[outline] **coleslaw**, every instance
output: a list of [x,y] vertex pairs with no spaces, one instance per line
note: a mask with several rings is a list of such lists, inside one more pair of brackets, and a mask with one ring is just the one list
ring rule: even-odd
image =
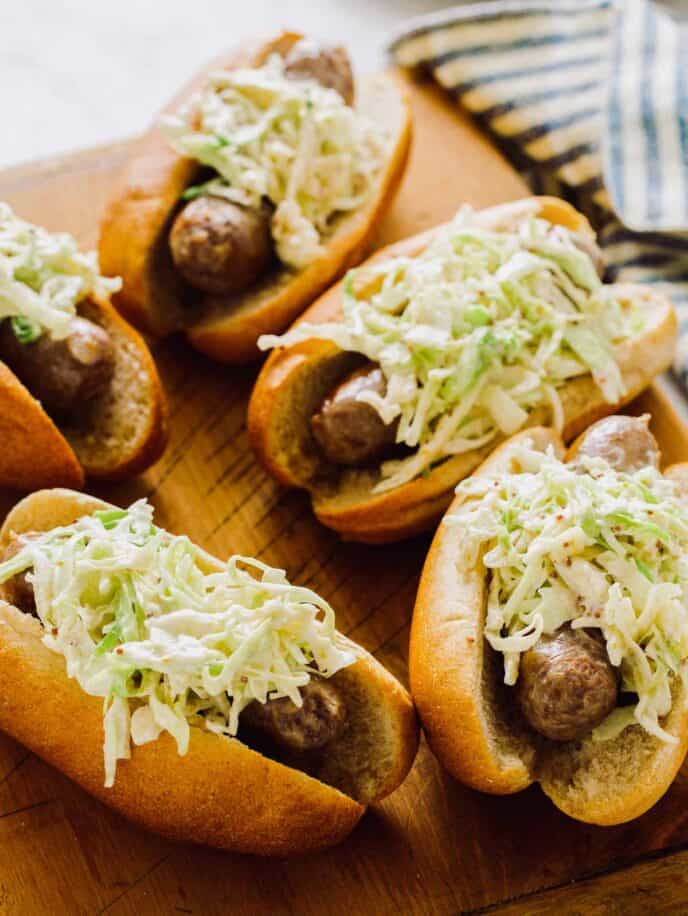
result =
[[321,239],[330,229],[333,215],[357,209],[365,201],[380,170],[389,140],[384,129],[347,105],[336,90],[324,88],[311,78],[287,78],[282,56],[273,53],[263,67],[216,71],[210,75],[207,90],[194,96],[177,114],[162,117],[161,128],[175,150],[212,168],[219,176],[187,192],[186,197],[209,192],[248,207],[258,207],[264,198],[275,206],[271,226],[278,256],[285,265],[301,271],[322,253]]
[[45,333],[56,339],[61,339],[69,335],[72,319],[76,316],[78,303],[88,296],[105,298],[122,287],[119,278],[106,278],[100,275],[96,252],[80,253],[75,239],[67,233],[51,233],[16,216],[7,204],[0,202],[0,319],[10,318],[16,335],[21,342],[28,343]]
[[607,403],[616,403],[626,390],[613,348],[643,327],[639,310],[623,307],[598,277],[589,253],[576,245],[576,234],[536,215],[536,201],[531,212],[510,232],[483,228],[479,214],[465,206],[417,257],[398,256],[348,272],[343,288],[343,315],[337,322],[318,324],[303,321],[281,336],[265,335],[258,340],[262,350],[315,338],[330,340],[345,350],[359,352],[380,366],[388,384],[384,396],[371,392],[360,393],[358,399],[371,405],[387,425],[399,418],[396,441],[415,450],[400,460],[383,461],[377,492],[393,489],[423,474],[445,459],[479,448],[522,428],[535,408],[546,405],[558,430],[564,425],[564,414],[559,389],[570,380],[590,372]]
[[141,499],[127,510],[108,508],[31,538],[25,538],[18,554],[0,565],[0,583],[26,570],[34,590],[37,613],[44,628],[43,644],[64,657],[68,677],[75,678],[86,693],[104,698],[104,738],[105,786],[114,785],[117,760],[130,758],[131,746],[156,740],[163,730],[174,736],[180,756],[188,752],[191,725],[222,735],[236,736],[241,712],[251,702],[287,697],[301,707],[300,689],[314,673],[327,678],[356,660],[359,649],[335,629],[334,613],[329,604],[309,589],[290,585],[284,572],[247,557],[233,556],[223,565],[181,536],[173,536],[153,525],[151,506]]
[[485,638],[491,647],[504,655],[504,683],[512,685],[517,681],[520,657],[545,634],[550,634],[569,621],[572,628],[585,627],[602,631],[610,662],[621,670],[621,690],[638,695],[636,704],[617,707],[592,733],[594,741],[613,738],[634,722],[661,741],[676,742],[659,722],[672,709],[672,688],[677,677],[688,687],[688,509],[679,498],[674,484],[650,466],[629,474],[614,470],[602,458],[580,458],[585,474],[558,460],[552,453],[535,451],[530,441],[511,447],[521,472],[465,479],[456,490],[464,499],[456,513],[448,516],[445,523],[461,528],[459,564],[469,569],[480,561],[489,574]]

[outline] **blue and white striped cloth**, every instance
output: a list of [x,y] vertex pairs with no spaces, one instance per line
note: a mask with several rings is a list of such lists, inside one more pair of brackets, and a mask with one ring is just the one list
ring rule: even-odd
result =
[[[390,46],[397,64],[426,71],[478,120],[536,192],[563,196],[586,215],[597,231],[609,268],[610,280],[650,283],[671,297],[678,309],[681,333],[675,371],[688,392],[688,23],[683,24],[650,0],[491,0],[420,17],[406,24]],[[688,0],[680,0],[683,14],[688,15]]]

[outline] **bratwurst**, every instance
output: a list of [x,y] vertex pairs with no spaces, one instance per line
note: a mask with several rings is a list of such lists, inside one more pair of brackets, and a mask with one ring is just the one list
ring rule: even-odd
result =
[[114,347],[109,334],[103,327],[83,318],[77,317],[72,320],[71,330],[67,337],[57,340],[45,332],[33,342],[23,343],[17,338],[9,319],[0,323],[0,359],[4,361],[35,398],[39,400],[48,414],[59,417],[76,416],[83,404],[104,391],[110,383],[114,369]]
[[573,463],[578,464],[581,457],[602,457],[614,469],[631,473],[647,466],[659,468],[660,451],[656,440],[648,427],[648,417],[620,416],[609,417],[594,424],[587,431],[577,446]]
[[575,740],[582,737],[602,722],[617,704],[618,686],[618,673],[609,661],[603,639],[589,631],[567,627],[561,628],[551,635],[543,635],[535,646],[521,656],[515,696],[525,717],[532,727],[547,738],[557,741]]
[[[243,206],[218,195],[202,194],[183,206],[174,220],[169,236],[169,246],[175,266],[187,283],[199,291],[216,295],[233,294],[246,290],[266,271],[275,257],[271,231],[271,207],[264,201],[258,208]],[[325,87],[337,90],[349,106],[353,101],[354,86],[350,60],[343,47],[320,46],[311,41],[303,40],[296,43],[285,56],[285,73],[288,78],[299,79],[310,77]]]
[[288,77],[298,79],[309,78],[314,80],[324,87],[336,90],[342,97],[347,105],[354,105],[354,82],[351,64],[347,51],[341,46],[322,46],[310,39],[303,39],[291,47],[284,59],[285,72]]
[[[341,734],[346,723],[346,706],[337,688],[330,682],[320,677],[312,677],[310,681],[300,689],[302,703],[300,707],[288,698],[271,699],[264,703],[253,701],[241,713],[242,724],[268,737],[287,750],[299,753],[321,750]],[[27,571],[16,575],[0,586],[0,597],[24,613],[37,617],[33,585],[27,578]],[[0,563],[9,560],[21,550],[26,540],[32,536],[30,532],[11,541],[0,558]]]
[[349,466],[361,466],[377,460],[395,441],[397,423],[386,425],[376,410],[370,404],[356,399],[360,393],[369,392],[384,396],[386,389],[386,380],[380,368],[371,363],[351,373],[331,392],[311,419],[311,430],[320,448],[328,460],[338,465]]
[[266,204],[257,209],[239,205],[222,197],[204,194],[189,202],[180,212],[174,222],[169,237],[170,248],[175,265],[186,281],[196,289],[213,294],[229,294],[246,289],[265,272],[274,255],[270,226],[270,209]]
[[340,735],[346,722],[346,708],[339,692],[333,684],[322,678],[313,678],[300,689],[302,703],[300,707],[287,697],[269,700],[265,704],[255,700],[241,712],[242,722],[250,728],[261,732],[271,738],[286,749],[300,753],[322,749]]
[[[619,673],[610,663],[603,638],[598,631],[572,628],[566,625],[551,635],[543,635],[537,644],[521,656],[518,679],[515,688],[517,701],[526,719],[535,730],[552,740],[561,741],[579,739],[602,722],[617,704]],[[577,465],[583,456],[604,458],[616,471],[632,472],[647,466],[659,467],[659,447],[648,427],[648,417],[610,416],[592,425],[574,446],[572,464]]]

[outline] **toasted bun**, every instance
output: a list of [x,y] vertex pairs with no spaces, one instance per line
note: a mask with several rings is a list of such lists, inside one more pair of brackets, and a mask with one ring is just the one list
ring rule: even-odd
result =
[[54,485],[81,487],[84,482],[84,471],[73,450],[55,424],[38,402],[5,364],[0,361],[0,437],[4,446],[0,450],[0,487],[27,490]]
[[[622,823],[641,815],[663,795],[677,774],[688,748],[688,712],[685,692],[680,683],[675,684],[673,709],[661,725],[679,740],[671,746],[647,734],[639,725],[629,727],[615,739],[594,745],[590,737],[578,742],[559,743],[542,740],[526,725],[502,681],[501,657],[487,646],[483,636],[486,607],[484,570],[480,564],[468,569],[457,566],[459,528],[440,525],[425,564],[414,611],[410,647],[410,675],[412,692],[429,744],[441,763],[454,777],[476,789],[497,794],[514,793],[537,781],[559,809],[578,820],[603,825]],[[561,458],[564,453],[563,443],[552,430],[537,428],[514,437],[494,452],[475,474],[507,473],[512,467],[511,444],[530,437],[541,451],[551,444]],[[449,512],[460,507],[458,499]]]
[[85,476],[113,480],[136,474],[151,465],[161,455],[166,443],[166,406],[162,388],[155,364],[141,336],[122,319],[108,301],[85,301],[79,304],[79,314],[106,329],[114,345],[114,371],[112,380],[105,392],[82,406],[78,425],[56,424],[6,365],[0,363],[0,432],[4,446],[0,460],[0,486],[28,490],[57,485],[81,487]]
[[111,480],[117,480],[139,473],[155,462],[163,453],[167,440],[167,407],[161,382],[152,356],[140,334],[124,321],[108,301],[86,301],[78,308],[81,315],[108,330],[114,345],[115,357],[113,378],[105,391],[84,406],[78,426],[63,426],[63,432],[88,477]]
[[[204,305],[198,293],[196,306],[188,306],[191,294],[173,265],[168,244],[168,232],[183,190],[193,182],[200,169],[198,163],[175,154],[155,125],[135,146],[101,226],[100,262],[105,272],[123,277],[123,290],[115,299],[116,304],[135,324],[153,335],[162,335],[184,327],[194,347],[215,359],[235,363],[250,361],[259,355],[256,342],[261,333],[280,333],[349,266],[361,259],[379,220],[393,198],[404,170],[411,138],[410,110],[404,93],[390,77],[378,76],[356,82],[357,108],[388,129],[390,140],[388,156],[371,196],[360,209],[338,218],[325,242],[323,255],[302,271],[274,270],[244,293]],[[303,36],[284,32],[267,41],[245,45],[212,67],[260,66],[272,52],[284,52]],[[178,95],[165,111],[174,111],[205,83],[204,73]]]
[[[306,488],[311,492],[314,511],[321,522],[347,538],[372,543],[392,542],[432,527],[450,503],[456,483],[470,474],[504,437],[480,449],[448,459],[423,477],[381,494],[371,493],[380,476],[377,469],[337,469],[325,461],[310,432],[310,418],[337,382],[360,362],[360,356],[342,351],[331,342],[313,339],[272,353],[260,373],[249,405],[248,428],[257,457],[270,473],[286,485]],[[565,421],[563,435],[567,442],[594,421],[616,411],[643,390],[653,378],[672,363],[677,331],[675,312],[670,300],[646,287],[626,284],[614,287],[619,300],[642,307],[648,318],[643,332],[618,346],[615,354],[628,390],[623,400],[614,406],[605,402],[590,374],[571,381],[560,392]],[[585,234],[594,235],[585,218],[564,201],[543,197],[527,199],[481,211],[481,222],[492,228],[509,228],[526,213],[536,212],[553,222]],[[341,284],[328,291],[299,320],[320,323],[337,321],[341,316],[342,294]],[[367,264],[398,255],[414,256],[425,248],[433,233],[428,232],[380,250]],[[550,422],[549,408],[541,407],[529,414],[529,427]]]
[[[40,622],[0,602],[0,727],[96,796],[132,820],[169,837],[262,855],[283,855],[309,852],[338,842],[351,831],[369,803],[385,796],[403,782],[417,750],[418,728],[410,697],[393,676],[368,654],[333,678],[345,698],[348,713],[346,729],[311,775],[269,759],[239,741],[193,728],[189,751],[183,758],[178,755],[175,742],[166,733],[153,743],[133,748],[131,760],[119,762],[114,788],[104,789],[102,699],[89,696],[65,674],[64,658],[43,646]],[[67,523],[108,504],[68,490],[43,490],[24,499],[9,515],[0,533],[0,549],[16,533],[45,530]],[[208,562],[208,571],[222,568],[219,561]],[[70,725],[79,722],[78,733]]]

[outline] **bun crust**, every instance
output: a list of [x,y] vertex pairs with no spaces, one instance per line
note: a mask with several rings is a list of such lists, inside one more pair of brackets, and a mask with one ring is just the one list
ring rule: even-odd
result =
[[78,424],[61,423],[59,428],[5,363],[0,363],[0,432],[4,445],[0,459],[0,486],[28,490],[49,486],[82,487],[86,476],[109,480],[118,480],[142,471],[156,461],[163,452],[167,441],[165,397],[154,361],[142,337],[122,319],[107,300],[87,300],[78,305],[79,314],[106,329],[113,341],[115,362],[113,377],[105,392],[87,403],[80,411]]
[[[189,291],[173,264],[166,238],[182,192],[195,180],[201,166],[173,152],[155,125],[133,147],[132,156],[121,177],[101,226],[99,256],[104,272],[123,277],[123,289],[115,298],[115,305],[136,325],[152,335],[163,335],[184,328],[193,346],[214,359],[232,363],[248,362],[260,356],[255,342],[262,333],[279,333],[287,327],[310,302],[364,255],[379,220],[393,199],[404,171],[411,139],[410,109],[405,93],[391,77],[379,76],[358,81],[356,107],[387,128],[391,137],[389,155],[369,200],[361,208],[336,220],[331,234],[325,241],[323,255],[300,273],[277,268],[243,294],[227,297],[203,314],[188,305]],[[215,63],[211,69],[261,65],[274,52],[284,53],[303,36],[297,33],[282,32],[269,39],[247,44]],[[207,70],[183,90],[164,111],[172,112],[205,84]]]
[[[43,646],[39,621],[0,601],[0,727],[124,816],[168,837],[261,855],[303,854],[340,842],[353,828],[369,803],[385,796],[403,781],[414,759],[418,741],[418,725],[409,695],[393,677],[367,652],[356,664],[333,676],[347,703],[348,724],[327,759],[316,765],[311,775],[261,755],[240,741],[193,728],[188,754],[180,758],[175,743],[167,733],[149,744],[133,748],[131,759],[119,763],[114,788],[104,789],[102,699],[86,695],[75,680],[67,678],[62,657]],[[108,504],[68,490],[43,490],[24,499],[10,513],[0,533],[0,548],[16,533],[45,530],[68,523]],[[209,562],[208,570],[221,568],[219,561]],[[69,723],[79,721],[78,736]]]
[[[372,489],[380,478],[376,469],[337,469],[325,462],[310,432],[310,418],[333,387],[361,358],[342,351],[331,342],[314,339],[272,352],[258,378],[249,406],[248,429],[254,449],[262,465],[283,484],[305,488],[311,492],[314,512],[321,522],[346,538],[371,543],[393,542],[433,527],[451,502],[456,484],[474,471],[504,436],[479,449],[446,460],[425,476],[388,492],[373,495]],[[604,401],[590,374],[574,379],[560,391],[565,418],[563,436],[568,442],[594,421],[619,409],[647,387],[653,378],[672,363],[677,330],[676,316],[671,302],[644,286],[626,284],[615,286],[620,300],[635,303],[647,312],[647,327],[637,336],[617,346],[616,355],[628,390],[621,403],[611,405]],[[555,224],[595,237],[586,219],[563,200],[543,197],[526,199],[481,211],[481,222],[492,228],[508,228],[527,212],[537,212]],[[342,287],[340,283],[322,296],[298,321],[334,322],[341,317]],[[384,248],[365,263],[373,263],[398,255],[414,256],[424,249],[434,233],[430,231]],[[530,414],[527,426],[539,426],[549,421],[549,409],[540,407]]]
[[[439,526],[423,570],[412,623],[409,666],[412,692],[430,748],[453,777],[480,791],[501,794],[517,792],[537,781],[556,806],[573,818],[593,824],[610,825],[632,820],[650,808],[669,788],[688,750],[688,706],[684,688],[675,684],[673,708],[661,725],[679,740],[671,746],[647,734],[640,726],[630,726],[615,739],[594,745],[590,737],[578,742],[547,742],[526,726],[503,682],[499,656],[486,644],[483,634],[486,606],[484,570],[480,564],[466,570],[457,566],[459,529]],[[560,458],[564,456],[564,444],[553,431],[541,428],[518,434],[494,452],[475,474],[481,475],[510,471],[510,444],[531,437],[540,451],[551,444]],[[448,511],[456,511],[460,504],[458,497]]]

